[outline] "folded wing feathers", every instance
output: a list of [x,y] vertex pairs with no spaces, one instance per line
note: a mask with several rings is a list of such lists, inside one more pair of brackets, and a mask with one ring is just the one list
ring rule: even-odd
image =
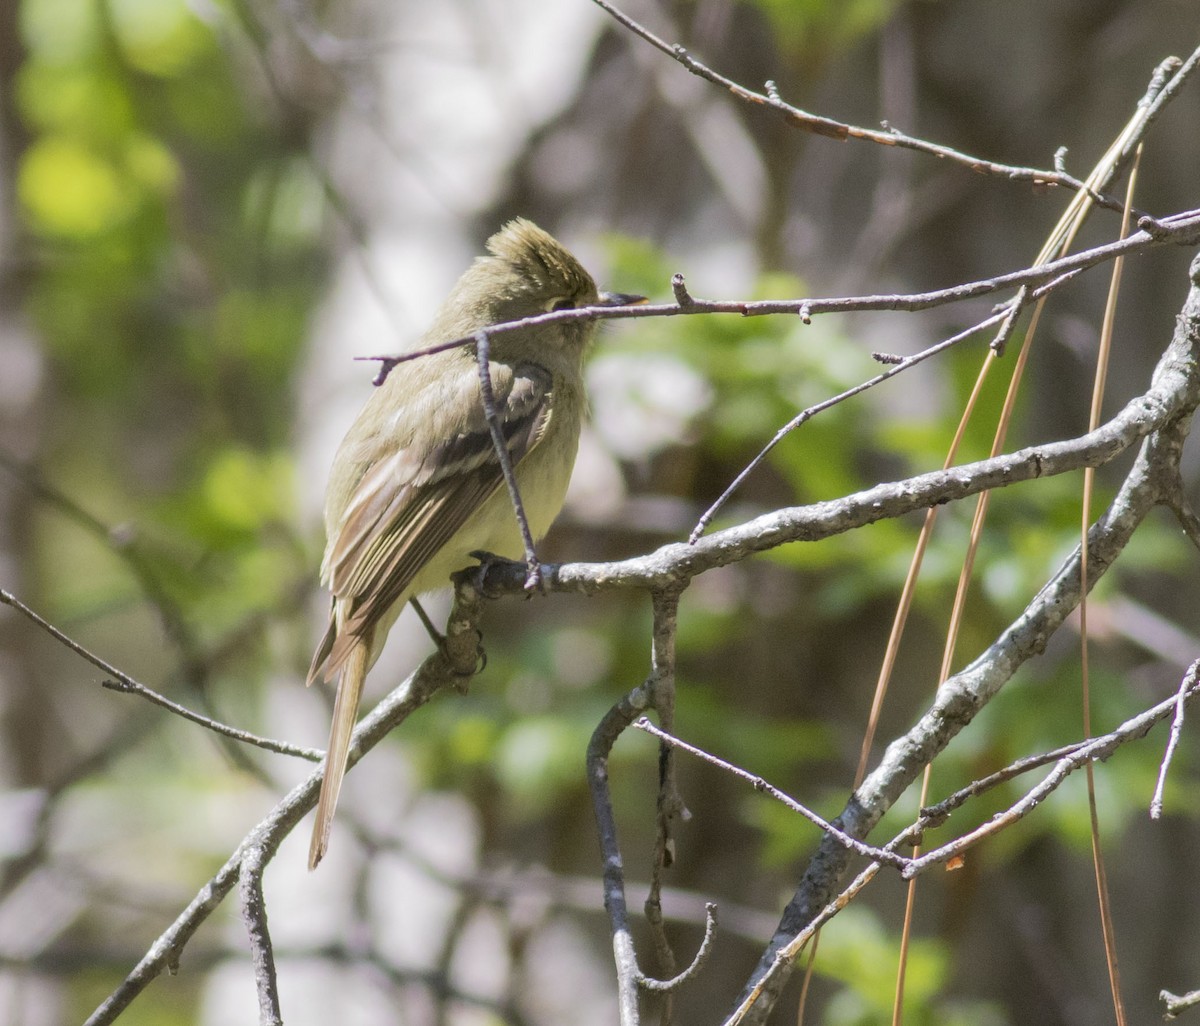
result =
[[[336,602],[330,629],[314,657],[309,681],[320,675],[332,680],[356,643],[405,592],[419,571],[503,482],[502,470],[481,407],[468,430],[429,451],[419,463],[410,448],[394,451],[365,471],[326,556],[326,573]],[[541,440],[548,422],[551,375],[536,364],[517,367],[506,395],[496,397],[503,435],[514,466]],[[349,598],[352,602],[337,625],[336,605]]]

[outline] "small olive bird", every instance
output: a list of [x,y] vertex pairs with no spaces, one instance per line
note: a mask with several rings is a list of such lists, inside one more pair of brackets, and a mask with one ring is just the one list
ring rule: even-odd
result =
[[[467,344],[401,364],[371,396],[342,442],[331,469],[325,514],[328,541],[320,574],[333,595],[329,623],[309,669],[308,682],[337,680],[331,733],[309,856],[309,868],[315,868],[326,852],[364,681],[406,601],[449,584],[450,574],[472,563],[471,553],[481,550],[514,559],[524,555],[523,541],[484,411],[474,344]],[[586,404],[582,358],[597,329],[597,322],[580,319],[531,327],[490,337],[490,379],[496,410],[533,539],[542,537],[560,510],[574,463]],[[488,256],[478,257],[454,287],[420,344],[421,348],[473,336],[487,326],[568,308],[643,302],[643,297],[599,292],[591,276],[559,242],[528,220],[516,219],[487,240]]]

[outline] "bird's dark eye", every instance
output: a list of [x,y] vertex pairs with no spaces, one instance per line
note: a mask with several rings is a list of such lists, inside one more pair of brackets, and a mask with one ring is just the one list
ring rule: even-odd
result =
[[548,311],[553,312],[570,309],[574,309],[576,305],[574,300],[569,298],[559,298],[551,301],[548,306]]

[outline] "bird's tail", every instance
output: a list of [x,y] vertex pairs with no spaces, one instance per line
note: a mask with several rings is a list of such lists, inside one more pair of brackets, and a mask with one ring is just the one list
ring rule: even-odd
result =
[[330,737],[324,765],[324,772],[309,853],[309,870],[315,869],[325,854],[328,846],[333,818],[347,764],[350,739],[356,721],[362,688],[369,665],[371,638],[365,637],[353,646],[339,672]]

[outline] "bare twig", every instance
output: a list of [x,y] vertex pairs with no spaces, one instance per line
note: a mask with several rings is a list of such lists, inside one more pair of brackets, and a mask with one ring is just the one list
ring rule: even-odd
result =
[[608,782],[608,756],[617,739],[626,727],[649,706],[651,696],[649,687],[643,685],[634,689],[609,710],[594,731],[587,750],[587,773],[602,854],[604,903],[612,924],[614,956],[618,980],[618,1009],[621,1026],[635,1026],[639,1022],[638,987],[642,976],[629,926],[624,886],[624,869]]
[[847,834],[839,828],[770,784],[764,779],[686,742],[654,726],[645,716],[634,721],[633,726],[659,739],[661,743],[681,750],[747,782],[755,789],[778,801],[805,818],[848,848],[865,857],[902,870],[909,866],[910,860],[893,852],[867,844]]
[[137,695],[217,734],[280,754],[284,754],[318,762],[323,756],[323,751],[298,746],[253,734],[224,724],[195,712],[171,700],[142,684],[82,646],[35,612],[6,590],[0,588],[0,602],[15,609],[52,637],[90,663],[114,678],[100,683],[111,690]]
[[1175,1019],[1182,1013],[1200,1004],[1200,990],[1195,990],[1181,996],[1176,995],[1164,989],[1160,991],[1159,998],[1164,1004],[1164,1019],[1169,1021]]
[[1071,751],[1060,758],[1052,770],[1041,782],[1005,811],[994,816],[986,823],[942,846],[913,859],[902,872],[903,876],[911,878],[924,872],[932,866],[950,861],[989,836],[1012,825],[1034,810],[1076,770],[1106,759],[1122,746],[1147,734],[1155,725],[1175,712],[1196,695],[1200,677],[1190,675],[1185,681],[1188,685],[1180,693],[1131,718],[1109,733],[1073,746]]
[[[665,931],[661,903],[664,873],[675,861],[674,823],[677,817],[687,819],[690,815],[678,790],[673,749],[660,742],[659,763],[659,783],[656,804],[656,835],[650,875],[650,887],[643,906],[661,970],[669,975],[676,972],[676,960]],[[652,596],[653,614],[651,689],[651,703],[665,729],[674,730],[675,684],[675,655],[678,620],[679,592],[673,589],[654,592]],[[664,1004],[660,1018],[663,1026],[669,1026],[673,1017],[673,987],[662,988]]]
[[1008,342],[1014,331],[1019,318],[1029,299],[1028,286],[1022,286],[1009,304],[998,333],[990,344],[990,349],[998,356],[1003,356]]
[[[926,360],[960,344],[979,332],[998,323],[1002,326],[990,346],[995,351],[1011,335],[1027,293],[1027,286],[1022,286],[1017,296],[1000,311],[940,342],[908,357],[886,357],[882,360],[890,369],[803,410],[784,425],[739,472],[716,500],[702,514],[689,536],[689,543],[695,544],[718,513],[751,474],[786,436],[817,415],[870,389]],[[1033,290],[1032,298],[1039,298],[1080,272],[1072,271]],[[877,360],[882,354],[872,354]]]
[[1087,741],[1081,741],[1046,752],[1040,753],[1017,760],[1000,770],[974,781],[938,802],[922,808],[920,824],[923,830],[940,826],[953,812],[967,801],[1017,777],[1047,764],[1058,761],[1073,754],[1086,745]]
[[691,307],[695,301],[688,291],[684,275],[677,272],[672,277],[670,282],[673,295],[677,304],[681,309]]
[[[1124,255],[1131,255],[1165,244],[1192,245],[1200,240],[1200,210],[1189,210],[1161,219],[1161,231],[1153,235],[1141,230],[1124,238],[1032,267],[942,289],[919,293],[871,295],[837,298],[807,298],[780,300],[709,300],[693,298],[691,303],[646,304],[611,307],[584,307],[551,312],[489,326],[485,330],[489,337],[542,325],[576,321],[721,314],[736,314],[744,317],[783,314],[800,315],[803,320],[821,314],[872,311],[920,311],[1024,286],[1034,287],[1055,281],[1070,272],[1081,271]],[[373,383],[381,384],[396,365],[476,342],[473,335],[402,353],[360,356],[355,359],[381,364]]]
[[[975,173],[994,175],[1011,180],[1028,182],[1035,186],[1062,186],[1076,190],[1086,189],[1086,184],[1065,172],[1059,154],[1055,155],[1056,170],[1052,171],[1007,165],[962,153],[951,148],[909,136],[886,124],[879,130],[862,128],[810,113],[784,102],[775,83],[766,81],[764,93],[755,92],[724,76],[696,58],[682,45],[668,43],[606,0],[592,1],[628,30],[678,62],[691,73],[727,90],[737,98],[752,105],[772,110],[783,116],[790,124],[815,134],[839,140],[856,139],[893,147],[905,148],[961,164]],[[1096,203],[1121,210],[1120,201],[1095,194]]]
[[706,962],[711,953],[718,921],[718,909],[715,903],[707,902],[705,906],[706,913],[704,937],[690,965],[677,975],[667,980],[656,980],[643,976],[638,983],[642,988],[651,992],[669,995],[686,983],[695,978]]
[[1174,703],[1174,713],[1167,746],[1160,766],[1156,785],[1150,807],[1150,815],[1152,819],[1160,819],[1163,808],[1163,796],[1167,774],[1182,733],[1186,701],[1200,683],[1200,659],[1196,659],[1191,665],[1181,681]]
[[490,343],[487,331],[480,331],[475,336],[475,350],[479,373],[481,398],[486,420],[525,549],[526,574],[525,589],[532,590],[539,587],[541,580],[540,565],[536,554],[534,542],[517,483],[507,442],[496,409],[491,380],[489,360]]

